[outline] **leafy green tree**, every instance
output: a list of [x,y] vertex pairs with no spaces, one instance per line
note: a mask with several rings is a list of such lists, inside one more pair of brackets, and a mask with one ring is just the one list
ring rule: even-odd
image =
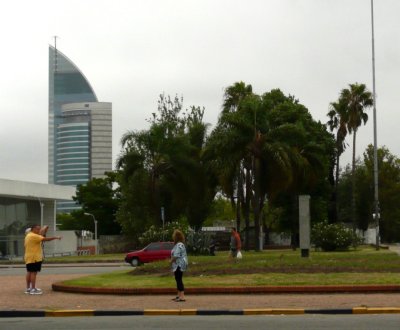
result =
[[356,189],[354,190],[355,200],[356,222],[355,227],[365,231],[370,225],[372,208],[371,207],[371,183],[368,172],[364,164],[360,159],[356,159],[355,169],[353,174],[352,166],[349,164],[345,167],[341,173],[340,180],[338,186],[338,222],[342,222],[352,224],[352,215],[353,199],[352,201],[353,192],[352,188],[353,182],[353,177],[355,180],[355,185]]
[[78,186],[76,196],[74,198],[82,207],[82,212],[92,214],[98,222],[98,235],[117,235],[121,233],[121,226],[116,221],[116,214],[118,206],[118,202],[119,194],[118,189],[112,188],[116,181],[116,174],[112,172],[107,172],[105,178],[94,178],[90,180],[85,184]]
[[[382,242],[392,242],[399,241],[400,237],[400,212],[398,208],[400,201],[400,160],[396,156],[392,155],[387,148],[383,147],[377,149],[379,172],[379,197],[381,208],[380,231]],[[374,198],[373,171],[374,167],[373,154],[373,146],[369,145],[365,151],[363,161],[359,160],[356,161],[355,173],[356,197],[357,228],[365,230],[369,227],[375,227],[375,221],[372,216],[374,212],[373,202]],[[352,206],[351,198],[352,174],[352,169],[348,165],[343,172],[339,184],[339,208],[341,211],[339,214],[339,220],[345,222],[351,222]]]
[[230,221],[235,218],[235,213],[229,200],[228,199],[221,196],[217,196],[212,202],[210,209],[210,211],[204,224],[204,225],[208,226],[212,226],[215,222],[220,221]]
[[312,219],[317,222],[326,219],[327,211],[326,200],[330,194],[329,183],[329,167],[331,156],[334,151],[334,145],[332,137],[326,130],[325,126],[320,123],[313,120],[307,109],[291,96],[287,97],[283,95],[280,91],[277,90],[265,95],[267,103],[275,104],[273,108],[269,113],[271,126],[281,126],[286,125],[289,131],[276,138],[285,142],[287,146],[290,165],[291,178],[288,185],[284,191],[280,192],[276,198],[270,198],[275,207],[282,208],[281,230],[290,231],[292,235],[292,247],[297,246],[298,226],[298,195],[305,194],[311,195],[311,207]]
[[83,210],[76,210],[68,214],[61,213],[57,215],[57,223],[60,230],[74,230],[77,234],[79,238],[81,231],[85,230],[90,231],[93,233],[95,232],[94,223],[92,218],[85,216]]
[[[385,146],[377,150],[378,157],[379,179],[379,194],[381,218],[380,221],[380,233],[383,241],[390,243],[393,242],[398,242],[400,239],[400,210],[398,206],[400,205],[400,159],[392,154],[390,152]],[[374,167],[373,146],[369,145],[364,153],[364,162],[366,169],[366,177],[368,184],[365,185],[369,188],[368,199],[368,207],[362,206],[369,211],[368,216],[369,222],[375,225],[375,220],[371,218],[374,211],[373,202],[374,198],[373,183],[373,171]]]
[[92,214],[98,222],[98,235],[117,235],[121,233],[121,226],[115,221],[118,204],[118,190],[113,188],[116,178],[116,174],[112,172],[106,173],[106,178],[93,178],[86,183],[81,185],[78,185],[76,195],[73,199],[82,206],[81,210],[74,211],[69,215],[57,215],[57,221],[61,224],[60,228],[63,230],[89,230],[94,232],[94,222],[92,217],[84,215],[84,213],[88,213]]

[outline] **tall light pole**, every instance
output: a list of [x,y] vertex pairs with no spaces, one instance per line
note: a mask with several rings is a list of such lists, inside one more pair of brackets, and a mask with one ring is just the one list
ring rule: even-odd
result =
[[378,171],[377,143],[377,130],[376,107],[376,101],[375,78],[375,54],[374,31],[374,11],[373,0],[371,0],[371,15],[372,37],[372,64],[373,86],[373,117],[374,139],[374,214],[376,229],[376,249],[379,250],[380,241],[379,228],[379,221],[380,213],[379,208]]
[[41,228],[43,228],[44,218],[44,209],[43,211],[44,207],[44,203],[42,202],[40,202],[41,212]]
[[98,247],[97,230],[97,221],[94,216],[94,215],[90,213],[86,213],[85,211],[84,215],[87,215],[92,217],[94,221],[95,227],[95,255],[99,254],[98,253]]
[[37,200],[38,199],[40,207],[40,224],[41,228],[43,228],[44,222],[44,204],[40,198],[38,196]]

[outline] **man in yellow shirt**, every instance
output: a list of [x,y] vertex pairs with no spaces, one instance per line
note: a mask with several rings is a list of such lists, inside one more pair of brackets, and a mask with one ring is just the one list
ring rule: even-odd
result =
[[25,247],[25,254],[24,258],[26,266],[27,271],[26,278],[26,282],[27,288],[25,293],[30,294],[42,294],[42,290],[36,288],[36,280],[37,272],[40,272],[43,259],[42,242],[55,240],[56,239],[61,239],[61,236],[49,237],[45,237],[40,235],[41,231],[41,227],[38,225],[32,225],[30,233],[29,231],[25,237],[24,245]]

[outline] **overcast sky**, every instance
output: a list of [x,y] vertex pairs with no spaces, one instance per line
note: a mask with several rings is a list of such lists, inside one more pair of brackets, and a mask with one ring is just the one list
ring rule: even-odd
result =
[[[330,102],[337,100],[340,90],[355,82],[365,83],[372,92],[371,31],[370,0],[161,0],[74,0],[26,0],[2,2],[0,14],[1,59],[0,68],[0,178],[47,183],[48,117],[48,44],[54,44],[53,36],[58,35],[57,47],[77,65],[90,82],[99,100],[113,103],[113,162],[120,151],[119,139],[127,131],[148,128],[146,120],[157,108],[157,100],[160,93],[183,95],[185,108],[191,105],[205,106],[205,121],[215,126],[221,107],[224,89],[238,80],[253,85],[253,91],[260,94],[278,87],[285,93],[293,95],[308,108],[314,119],[326,122]],[[400,157],[399,119],[400,39],[400,0],[375,0],[375,31],[378,146],[386,145],[393,154]],[[373,142],[373,117],[371,108],[367,125],[358,131],[357,155],[361,156],[367,145]],[[343,164],[351,161],[350,146],[342,159]]]

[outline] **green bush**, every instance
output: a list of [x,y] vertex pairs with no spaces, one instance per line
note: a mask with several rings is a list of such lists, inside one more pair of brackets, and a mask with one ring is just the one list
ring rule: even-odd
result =
[[348,250],[351,246],[356,247],[361,243],[359,238],[355,235],[351,229],[347,228],[341,223],[329,224],[326,221],[315,224],[312,228],[311,233],[311,240],[316,248],[320,248],[324,251],[333,251]]
[[187,225],[182,223],[174,222],[168,222],[164,227],[164,231],[162,227],[158,227],[152,226],[139,237],[139,241],[142,247],[147,245],[152,242],[168,241],[172,241],[172,235],[174,230],[177,229],[181,230],[186,237],[188,235],[189,229]]
[[193,231],[189,232],[186,238],[187,248],[188,253],[192,254],[193,255],[208,255],[209,253],[209,247],[211,243],[211,237],[210,233],[204,232],[199,231],[199,232],[198,232]]
[[142,248],[152,242],[167,241],[172,241],[172,235],[174,230],[177,229],[181,230],[184,234],[186,239],[186,244],[187,252],[193,255],[205,255],[209,254],[209,246],[211,241],[211,237],[209,233],[200,232],[196,232],[189,228],[188,225],[176,222],[172,222],[165,225],[163,231],[162,227],[158,227],[152,226],[139,237],[139,241]]

